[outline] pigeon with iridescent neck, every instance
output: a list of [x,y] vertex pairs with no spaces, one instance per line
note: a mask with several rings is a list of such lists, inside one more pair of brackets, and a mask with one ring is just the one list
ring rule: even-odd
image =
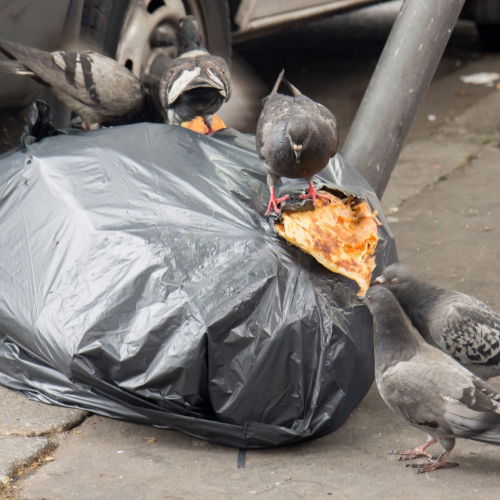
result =
[[[309,182],[306,194],[300,196],[301,200],[311,198],[313,202],[322,195],[317,193],[312,182],[312,177],[324,168],[337,151],[338,137],[337,123],[335,117],[327,108],[305,96],[294,86],[284,78],[282,69],[269,96],[264,99],[264,104],[257,124],[256,141],[258,156],[268,172],[267,181],[270,191],[270,198],[266,215],[273,211],[279,215],[278,203],[289,199],[288,195],[280,198],[276,198],[276,188],[281,177],[304,178]],[[278,89],[282,83],[286,84],[293,96],[278,93]]]

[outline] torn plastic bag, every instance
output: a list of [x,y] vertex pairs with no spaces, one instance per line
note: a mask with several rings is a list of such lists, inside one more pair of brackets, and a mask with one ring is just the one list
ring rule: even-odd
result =
[[[269,198],[265,172],[259,164],[253,137],[226,130],[208,138],[179,127],[145,123],[49,138],[0,158],[0,382],[37,401],[85,409],[100,414],[177,430],[223,444],[240,447],[259,447],[280,445],[323,435],[339,427],[368,391],[373,377],[371,315],[356,296],[357,284],[322,267],[314,259],[280,239],[263,215]],[[379,201],[367,183],[337,155],[316,181],[363,198],[380,211]],[[381,213],[377,257],[378,269],[396,260],[395,244]]]

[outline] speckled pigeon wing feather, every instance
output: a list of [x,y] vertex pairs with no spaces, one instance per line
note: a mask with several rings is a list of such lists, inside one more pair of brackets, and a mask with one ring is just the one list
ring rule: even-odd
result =
[[461,362],[467,364],[500,365],[500,316],[480,300],[459,292],[443,291],[443,292],[430,311],[427,324],[429,332],[439,346]]

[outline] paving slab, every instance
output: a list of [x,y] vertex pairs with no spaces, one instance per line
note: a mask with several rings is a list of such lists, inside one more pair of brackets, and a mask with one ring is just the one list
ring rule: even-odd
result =
[[[10,480],[16,473],[19,468],[35,461],[42,455],[55,447],[55,443],[50,438],[42,437],[18,437],[4,437],[0,438],[0,486],[8,484]],[[2,494],[0,489],[0,498],[2,498]]]
[[415,268],[423,278],[438,283],[442,286],[459,290],[476,296],[500,311],[500,258],[499,254],[500,232],[500,140],[498,139],[481,148],[471,160],[455,170],[431,188],[408,200],[394,216],[392,228],[395,233],[400,259]]
[[[384,209],[390,213],[395,207],[399,207],[403,202],[416,195],[440,180],[458,167],[462,167],[469,163],[478,153],[484,145],[496,140],[500,132],[500,91],[496,91],[478,100],[471,106],[442,124],[435,130],[428,131],[428,135],[424,136],[417,134],[412,141],[407,144],[402,151],[383,197],[382,202]],[[438,86],[449,81],[448,77],[444,82],[438,82]]]
[[[79,424],[86,416],[87,412],[81,410],[54,406],[33,401],[28,399],[21,394],[0,386],[0,438],[7,436],[37,436],[46,435],[66,430]],[[0,447],[0,460],[4,453]]]

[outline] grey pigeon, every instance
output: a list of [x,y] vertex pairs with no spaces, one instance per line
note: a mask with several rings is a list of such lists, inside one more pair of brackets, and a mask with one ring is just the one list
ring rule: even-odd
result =
[[393,292],[414,325],[426,341],[444,351],[478,376],[485,379],[500,375],[500,315],[478,299],[460,292],[440,288],[416,279],[409,270],[398,264],[393,264],[384,270],[383,274],[374,281],[381,283]]
[[[495,389],[440,350],[428,344],[413,330],[407,317],[392,292],[383,286],[373,285],[367,292],[365,302],[373,316],[374,332],[375,380],[382,398],[391,409],[410,423],[428,434],[427,441],[414,449],[390,452],[401,455],[400,460],[406,460],[424,456],[428,458],[428,463],[412,464],[408,466],[417,468],[419,472],[429,472],[442,467],[457,465],[446,462],[446,458],[454,447],[456,438],[464,438],[500,446],[500,394]],[[435,459],[425,450],[437,440],[445,451]]]
[[[283,69],[277,79],[270,95],[265,98],[263,107],[257,124],[256,141],[258,155],[268,171],[267,182],[270,189],[270,199],[265,216],[272,210],[279,215],[278,204],[288,199],[288,195],[280,198],[276,198],[276,188],[281,177],[304,178],[308,180],[308,192],[298,198],[303,199],[311,198],[314,204],[317,197],[322,197],[316,191],[311,179],[325,167],[330,159],[336,154],[338,141],[337,123],[335,117],[327,108],[305,96],[285,78]],[[294,95],[290,96],[278,93],[278,87],[284,82]]]
[[113,59],[93,51],[73,52],[59,51],[49,52],[5,40],[0,40],[0,51],[8,57],[15,60],[2,63],[1,71],[33,78],[44,85],[49,86],[55,95],[77,114],[81,117],[83,129],[95,129],[102,125],[112,125],[129,122],[142,112],[145,96],[143,85],[130,71]]
[[209,130],[209,134],[213,133],[213,116],[231,95],[231,81],[229,67],[223,58],[211,55],[203,45],[198,24],[193,15],[183,17],[179,22],[179,31],[178,36],[179,46],[177,57],[169,62],[161,78],[159,86],[159,93],[161,104],[166,112],[166,118],[168,123],[179,125],[183,122],[190,121],[196,117],[201,116]]

